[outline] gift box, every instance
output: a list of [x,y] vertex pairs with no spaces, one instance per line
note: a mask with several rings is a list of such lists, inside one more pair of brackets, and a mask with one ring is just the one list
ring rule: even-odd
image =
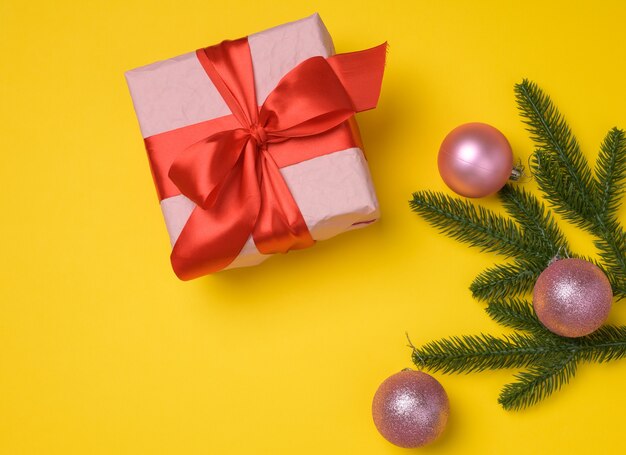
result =
[[375,107],[380,91],[387,44],[363,51],[335,56],[332,40],[319,16],[315,15],[251,35],[128,71],[125,75],[146,147],[152,172],[172,247],[171,261],[175,272],[181,279],[189,279],[224,269],[258,264],[273,254],[306,247],[340,233],[368,225],[379,217],[379,208],[353,113]]

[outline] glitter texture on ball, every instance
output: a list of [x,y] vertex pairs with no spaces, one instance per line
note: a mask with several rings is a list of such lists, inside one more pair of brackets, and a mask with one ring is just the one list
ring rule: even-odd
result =
[[565,337],[578,337],[590,334],[599,328],[606,321],[612,305],[612,291],[609,281],[601,269],[587,261],[573,258],[555,261],[542,272],[535,285],[533,292],[533,305],[536,313],[542,324],[552,332]]
[[445,183],[455,192],[461,196],[473,198],[484,197],[495,193],[502,188],[510,177],[513,169],[513,155],[511,147],[507,139],[498,129],[483,123],[468,123],[460,126],[451,131],[442,142],[438,156],[438,166],[440,174]]
[[391,376],[380,385],[373,399],[372,412],[375,425],[383,437],[395,445],[406,448],[413,448],[423,446],[437,439],[445,429],[449,413],[449,402],[446,392],[439,382],[431,376],[425,373],[411,370],[405,370]]

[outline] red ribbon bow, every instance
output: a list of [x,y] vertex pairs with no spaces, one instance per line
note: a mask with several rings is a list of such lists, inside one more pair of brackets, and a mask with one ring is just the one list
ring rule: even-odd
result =
[[[386,51],[386,44],[364,51],[333,56],[329,58],[315,57],[305,60],[284,76],[259,109],[256,102],[252,65],[247,37],[196,51],[199,61],[231,111],[233,116],[208,121],[210,133],[188,146],[189,135],[198,137],[194,130],[203,124],[193,125],[168,133],[147,138],[146,142],[150,153],[172,147],[172,140],[179,145],[186,143],[186,148],[173,155],[167,152],[158,164],[159,153],[151,153],[154,175],[161,194],[168,185],[164,180],[163,170],[171,163],[167,176],[177,189],[197,205],[174,246],[171,258],[174,270],[181,279],[189,279],[226,268],[237,256],[251,234],[260,253],[269,254],[309,247],[314,241],[280,171],[280,167],[317,156],[355,146],[348,120],[357,112],[375,107],[379,96]],[[294,156],[285,159],[284,153]]]

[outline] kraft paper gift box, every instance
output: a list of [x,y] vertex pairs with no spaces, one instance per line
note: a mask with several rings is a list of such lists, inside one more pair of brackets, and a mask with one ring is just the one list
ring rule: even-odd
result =
[[[281,168],[280,171],[295,201],[314,240],[324,240],[346,231],[363,227],[375,221],[379,216],[379,207],[366,160],[360,146],[336,151]],[[125,74],[142,134],[145,138],[232,114],[230,109],[201,65],[195,51],[176,57],[131,70]],[[334,47],[330,36],[319,16],[315,14],[304,19],[282,25],[248,36],[258,107],[262,104],[284,75],[302,62],[316,56],[329,57],[334,54]],[[172,247],[174,247],[196,204],[182,194],[163,198],[160,203]],[[259,264],[271,255],[260,253],[251,235],[237,257],[225,269]],[[361,143],[356,123],[352,117],[351,122],[356,146]],[[186,280],[195,276],[181,276]],[[154,175],[155,166],[151,163]]]

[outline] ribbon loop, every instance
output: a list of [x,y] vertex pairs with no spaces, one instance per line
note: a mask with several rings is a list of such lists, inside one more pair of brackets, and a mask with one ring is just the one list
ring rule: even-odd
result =
[[197,205],[205,209],[209,208],[211,204],[211,197],[236,167],[241,165],[240,158],[249,136],[242,129],[236,129],[215,134],[194,144],[182,151],[173,162],[168,173],[169,177],[183,194],[190,199]]

